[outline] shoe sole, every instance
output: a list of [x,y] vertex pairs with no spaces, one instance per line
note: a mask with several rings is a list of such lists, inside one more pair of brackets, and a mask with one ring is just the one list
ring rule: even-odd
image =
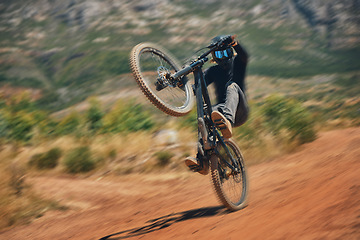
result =
[[193,161],[189,160],[185,160],[185,164],[191,171],[196,172],[197,172],[203,175],[207,175],[209,171],[208,172],[208,167],[206,168],[207,167],[203,168],[199,168],[201,167],[199,165],[194,163]]
[[211,115],[213,121],[215,125],[221,132],[224,138],[230,138],[232,137],[232,133],[228,127],[226,123],[226,121],[221,113],[214,111]]

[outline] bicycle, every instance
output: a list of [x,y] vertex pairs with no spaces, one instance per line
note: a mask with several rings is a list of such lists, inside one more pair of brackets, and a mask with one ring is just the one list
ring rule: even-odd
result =
[[[141,90],[151,103],[164,112],[172,116],[183,116],[189,113],[192,109],[195,95],[197,110],[198,132],[198,150],[200,154],[200,165],[210,168],[212,182],[216,193],[220,201],[225,207],[231,211],[235,211],[243,208],[247,206],[248,193],[248,178],[243,156],[238,146],[233,139],[224,139],[211,119],[212,107],[202,69],[203,65],[209,60],[208,55],[225,44],[229,44],[236,36],[228,36],[219,40],[218,42],[208,46],[206,51],[186,66],[181,68],[176,58],[163,48],[153,43],[140,43],[133,48],[130,54],[130,65],[133,75]],[[194,76],[194,84],[191,85],[187,77],[192,72]]]

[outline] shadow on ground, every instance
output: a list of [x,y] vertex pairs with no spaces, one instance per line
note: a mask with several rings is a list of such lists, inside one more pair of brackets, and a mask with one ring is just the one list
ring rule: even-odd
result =
[[124,239],[128,238],[147,234],[161,229],[166,228],[178,222],[187,221],[185,220],[200,218],[210,217],[230,213],[222,206],[218,206],[216,207],[212,207],[202,208],[171,214],[158,218],[147,221],[148,224],[144,226],[126,230],[111,234],[107,236],[101,238],[98,240],[113,240]]

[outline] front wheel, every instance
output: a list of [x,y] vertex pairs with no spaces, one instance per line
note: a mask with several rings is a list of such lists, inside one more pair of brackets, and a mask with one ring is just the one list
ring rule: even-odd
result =
[[181,69],[175,57],[174,57],[164,49],[152,43],[142,43],[135,46],[130,53],[130,66],[134,77],[145,96],[151,101],[151,103],[164,112],[173,116],[181,116],[185,115],[191,111],[194,97],[191,89],[190,82],[183,78],[181,82],[177,80],[172,80],[167,76],[170,76]]
[[[211,176],[214,188],[217,195],[221,203],[227,208],[231,211],[235,211],[243,208],[247,206],[248,188],[248,184],[247,173],[243,157],[237,144],[231,139],[227,139],[225,142],[226,148],[219,144],[217,150],[218,155],[214,154],[211,156],[210,163]],[[231,160],[229,153],[232,155],[236,162],[237,167]],[[235,168],[237,168],[236,172],[227,165],[230,164]]]

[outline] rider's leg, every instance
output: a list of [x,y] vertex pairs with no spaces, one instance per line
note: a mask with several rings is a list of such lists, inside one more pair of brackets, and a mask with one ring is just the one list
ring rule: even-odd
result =
[[229,82],[226,87],[226,99],[225,103],[221,103],[214,106],[213,108],[215,111],[219,111],[221,113],[225,116],[225,118],[229,120],[233,126],[239,126],[243,124],[247,120],[249,109],[248,111],[248,106],[246,98],[240,87],[235,83],[233,82]]
[[246,98],[240,87],[234,82],[229,82],[226,86],[226,98],[225,102],[214,106],[214,110],[212,114],[212,118],[215,124],[225,138],[229,138],[232,137],[232,126],[239,126],[245,122],[248,114],[248,110]]
[[234,124],[235,120],[235,116],[237,108],[239,101],[239,89],[241,90],[239,86],[235,83],[233,82],[229,82],[226,87],[226,99],[222,109],[222,111],[225,117],[233,124]]
[[248,118],[249,114],[249,109],[246,97],[242,90],[238,87],[239,100],[235,116],[234,126],[236,127],[240,126],[246,122]]

